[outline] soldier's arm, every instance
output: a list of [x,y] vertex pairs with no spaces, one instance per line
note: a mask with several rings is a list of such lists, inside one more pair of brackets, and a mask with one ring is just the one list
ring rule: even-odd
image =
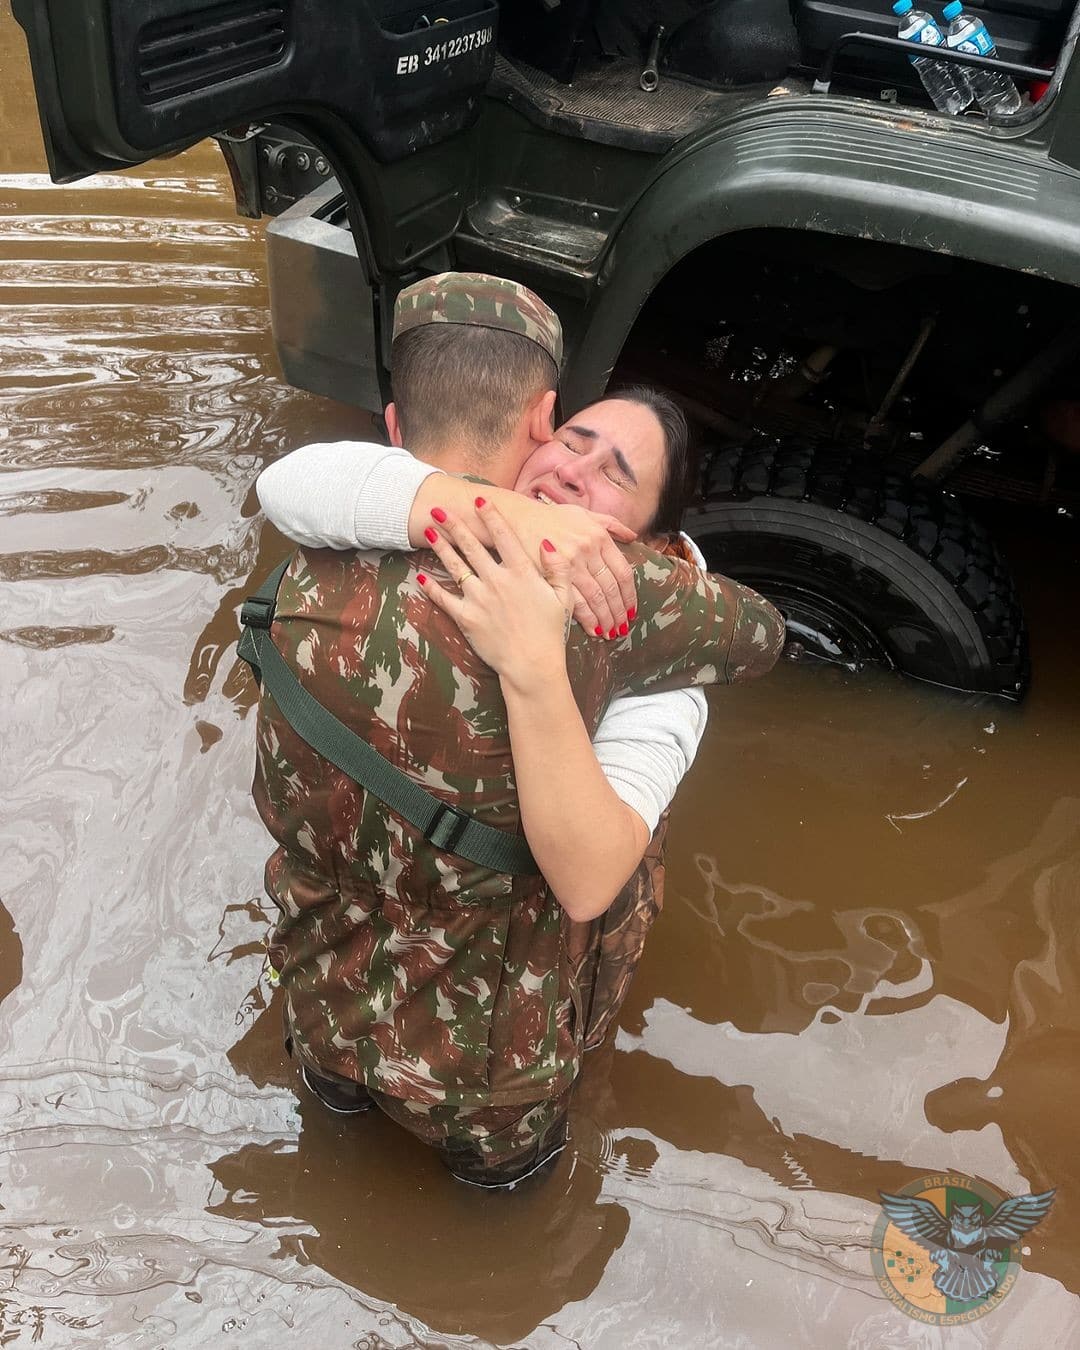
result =
[[635,693],[670,688],[742,682],[770,671],[783,649],[784,627],[782,616],[771,604],[750,588],[719,574],[704,574],[684,561],[661,556],[635,545],[628,549],[638,582],[639,618],[616,652],[619,689]]

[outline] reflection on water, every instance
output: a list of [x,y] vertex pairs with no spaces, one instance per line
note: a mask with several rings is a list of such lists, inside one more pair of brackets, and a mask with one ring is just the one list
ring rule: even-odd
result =
[[1014,524],[1011,544],[1032,618],[1037,684],[1021,710],[876,680],[785,667],[759,686],[715,694],[709,737],[675,811],[667,905],[614,1039],[589,1056],[573,1112],[573,1143],[546,1184],[495,1197],[452,1185],[429,1154],[378,1116],[342,1121],[297,1098],[280,1042],[280,1008],[261,981],[266,840],[250,806],[252,686],[232,655],[239,600],[285,549],[259,519],[251,484],[263,462],[304,441],[368,434],[369,418],[284,387],[271,352],[260,227],[236,219],[214,149],[60,190],[45,178],[24,55],[8,12],[0,13],[0,707],[0,1108],[5,1144],[0,1341],[54,1346],[261,1345],[317,1337],[328,1347],[483,1345],[899,1346],[936,1344],[884,1302],[869,1270],[878,1193],[945,1166],[974,1172],[1007,1191],[1058,1187],[1055,1210],[1030,1236],[1025,1275],[993,1320],[949,1333],[954,1345],[1075,1344],[1080,1282],[1080,1181],[1072,1144],[1080,1055],[1080,978],[1075,890],[1080,835],[1073,635],[1059,614],[1078,577],[1077,537],[1067,522]]

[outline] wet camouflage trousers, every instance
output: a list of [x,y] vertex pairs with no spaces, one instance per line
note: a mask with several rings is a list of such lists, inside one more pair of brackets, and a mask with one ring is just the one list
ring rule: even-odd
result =
[[396,1098],[340,1077],[317,1073],[305,1068],[306,1081],[313,1094],[332,1109],[354,1112],[374,1105],[398,1125],[435,1150],[448,1169],[460,1179],[484,1186],[506,1186],[527,1176],[562,1149],[567,1137],[567,1115],[572,1088],[534,1104],[470,1107],[423,1103]]
[[567,1114],[572,1087],[555,1096],[533,1104],[481,1107],[458,1107],[445,1104],[430,1105],[371,1092],[376,1105],[397,1124],[434,1149],[451,1172],[460,1179],[483,1185],[506,1185],[529,1174],[564,1144],[567,1137]]
[[[354,1095],[357,1104],[369,1101],[399,1125],[436,1151],[446,1166],[460,1178],[487,1186],[506,1185],[530,1173],[565,1143],[567,1113],[573,1086],[543,1101],[518,1105],[466,1107],[408,1101],[320,1071],[316,1078]],[[663,905],[664,853],[669,816],[665,811],[636,872],[605,914],[588,923],[567,922],[566,952],[579,992],[584,1025],[584,1048],[592,1049],[601,1044],[620,1011],[641,959],[648,934]]]

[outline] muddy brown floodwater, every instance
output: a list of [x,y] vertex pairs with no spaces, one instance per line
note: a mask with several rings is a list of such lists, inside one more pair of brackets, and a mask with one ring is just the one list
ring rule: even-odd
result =
[[[215,148],[60,190],[47,180],[21,36],[6,10],[0,13],[0,1091],[5,1166],[0,1177],[0,1343],[72,1347],[324,1346],[734,1347],[1073,1346],[1080,1344],[1080,1182],[1076,1144],[1080,1073],[1080,699],[1076,686],[1078,533],[1069,520],[1013,522],[1007,538],[1032,620],[1036,683],[1022,711],[901,684],[786,667],[758,686],[716,694],[708,738],[675,810],[668,902],[613,1042],[588,1058],[573,1117],[573,1143],[546,1184],[495,1197],[454,1185],[431,1156],[381,1118],[341,1121],[296,1098],[261,969],[268,915],[260,871],[269,846],[251,805],[252,694],[231,653],[239,596],[283,549],[257,515],[251,486],[262,464],[307,440],[365,434],[366,416],[286,388],[271,353],[261,227],[236,219]],[[904,1318],[878,1290],[869,1258],[878,1194],[944,1168],[972,1174],[1011,1194],[1058,1188],[1013,1293],[983,1321],[944,1331]]]

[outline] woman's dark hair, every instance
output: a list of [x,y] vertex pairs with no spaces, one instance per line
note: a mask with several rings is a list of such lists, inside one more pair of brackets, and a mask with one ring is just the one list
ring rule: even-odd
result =
[[650,410],[660,424],[664,440],[665,454],[658,506],[649,528],[654,531],[678,531],[690,485],[689,434],[687,420],[680,406],[669,396],[646,384],[633,384],[609,391],[604,397],[619,399],[637,404]]

